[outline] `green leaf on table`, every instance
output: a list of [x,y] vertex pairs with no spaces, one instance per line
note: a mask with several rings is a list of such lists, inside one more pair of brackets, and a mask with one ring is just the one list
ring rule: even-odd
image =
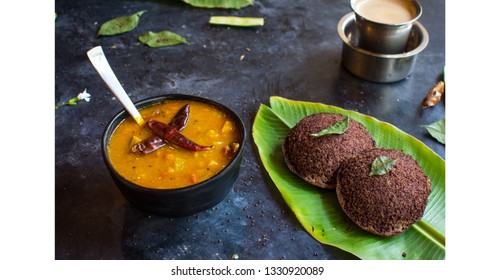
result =
[[422,125],[422,127],[426,128],[430,135],[434,138],[439,142],[443,144],[445,144],[445,120],[444,118],[442,119],[429,125]]
[[374,160],[371,166],[371,170],[368,176],[372,176],[379,175],[379,176],[384,175],[390,171],[391,171],[395,164],[396,164],[397,160],[389,158],[390,157],[384,156],[377,156]]
[[331,134],[343,134],[349,127],[349,119],[350,118],[346,117],[345,118],[335,123],[327,128],[322,130],[317,133],[314,133],[310,135],[312,136],[318,137]]
[[144,44],[148,45],[148,46],[153,48],[171,46],[182,44],[182,43],[189,44],[187,40],[181,36],[175,33],[168,31],[162,31],[157,33],[149,31],[138,37],[139,41]]
[[[339,248],[352,254],[361,259],[397,259],[401,260],[418,259],[445,259],[445,161],[419,140],[390,124],[357,112],[319,103],[289,100],[278,96],[272,96],[269,105],[261,104],[255,118],[253,126],[253,138],[263,165],[283,199],[305,230],[320,243]],[[287,134],[293,126],[304,117],[319,112],[335,113],[344,115],[360,123],[366,127],[374,139],[377,147],[398,149],[412,156],[422,168],[431,181],[431,193],[422,219],[404,232],[392,237],[380,237],[364,231],[350,221],[339,204],[335,191],[323,189],[312,186],[290,171],[284,161],[281,147]]]
[[140,17],[148,11],[143,10],[128,16],[123,16],[112,19],[104,23],[100,28],[96,36],[107,36],[116,35],[131,31],[131,30],[135,29],[138,24]]
[[243,8],[247,6],[253,5],[254,1],[255,0],[181,0],[184,2],[188,4],[196,7],[205,8],[214,8],[235,9],[239,9]]

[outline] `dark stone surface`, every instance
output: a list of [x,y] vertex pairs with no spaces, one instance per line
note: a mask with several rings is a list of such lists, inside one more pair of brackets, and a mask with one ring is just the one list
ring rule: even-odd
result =
[[[104,164],[101,153],[101,139],[105,125],[122,107],[109,91],[87,59],[86,52],[94,46],[101,45],[114,71],[133,101],[168,93],[177,93],[201,96],[223,103],[238,112],[250,135],[254,117],[261,103],[268,104],[269,96],[278,95],[292,99],[320,102],[358,111],[390,123],[419,139],[444,158],[445,146],[434,141],[420,125],[433,123],[445,116],[444,99],[437,107],[420,110],[421,101],[431,86],[441,77],[445,59],[445,28],[444,1],[422,0],[423,14],[420,20],[430,34],[429,46],[418,56],[412,76],[402,81],[390,84],[369,83],[354,76],[341,67],[341,42],[336,29],[339,19],[351,10],[347,0],[315,1],[279,1],[257,0],[253,6],[240,10],[198,9],[178,1],[107,1],[93,0],[79,1],[57,0],[55,6],[57,17],[55,25],[55,103],[68,100],[86,88],[92,96],[90,103],[82,102],[74,107],[62,107],[55,112],[55,258],[62,259],[229,259],[236,253],[242,259],[352,259],[352,255],[333,247],[320,244],[303,230],[262,167],[252,137],[248,140],[239,178],[227,198],[212,209],[187,218],[169,218],[143,212],[135,208],[126,201],[115,186]],[[117,36],[96,38],[96,33],[102,23],[114,17],[130,14],[144,9],[148,10],[134,31]],[[153,50],[137,42],[138,35],[150,31],[170,30],[186,37],[191,44]],[[258,28],[232,28],[208,25],[210,15],[263,16],[266,25]]]

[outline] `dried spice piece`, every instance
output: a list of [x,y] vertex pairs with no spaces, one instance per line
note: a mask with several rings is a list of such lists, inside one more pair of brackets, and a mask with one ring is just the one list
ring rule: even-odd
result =
[[151,119],[147,123],[147,125],[152,131],[154,133],[163,139],[169,141],[174,144],[191,151],[201,151],[208,150],[214,146],[202,146],[198,144],[187,138],[183,135],[176,129],[169,125],[165,123],[157,121]]
[[346,117],[345,118],[335,123],[329,127],[320,131],[321,132],[311,134],[311,136],[319,137],[322,136],[332,134],[343,134],[349,127],[349,119],[350,118]]
[[247,6],[253,5],[254,1],[255,0],[181,0],[184,2],[188,4],[196,7],[207,8],[214,8],[235,9],[239,9],[243,8]]
[[190,115],[190,104],[187,104],[182,107],[172,119],[169,124],[171,126],[175,128],[180,131],[184,129],[186,126],[188,122]]
[[[135,153],[139,153],[148,154],[166,145],[167,142],[158,136],[153,136],[137,143],[132,146],[131,151]],[[170,122],[169,125],[175,128],[179,131],[183,130],[186,126],[188,122],[190,115],[190,104],[186,104],[180,109]]]
[[429,125],[422,125],[420,126],[426,128],[432,137],[436,139],[439,143],[445,144],[445,120],[444,118],[442,119]]
[[445,91],[445,83],[442,81],[440,81],[434,85],[429,91],[422,103],[422,107],[423,109],[437,105]]
[[150,31],[141,35],[138,38],[140,42],[149,46],[153,48],[171,46],[182,44],[182,43],[189,44],[187,40],[183,37],[175,33],[169,31],[165,31],[157,32],[157,33]]
[[166,145],[166,141],[165,141],[158,136],[148,138],[144,140],[134,144],[131,146],[131,150],[133,153],[137,153],[148,154]]
[[371,167],[371,172],[370,170],[369,176],[379,175],[379,176],[387,174],[393,168],[397,161],[386,156],[377,156],[374,160]]
[[131,31],[131,30],[135,29],[138,24],[140,17],[148,11],[143,10],[128,16],[117,17],[106,22],[101,26],[96,36],[107,36],[116,35]]
[[224,25],[242,27],[248,27],[263,26],[264,24],[264,18],[260,17],[246,17],[224,16],[211,16],[210,19],[209,23],[211,24],[218,25]]

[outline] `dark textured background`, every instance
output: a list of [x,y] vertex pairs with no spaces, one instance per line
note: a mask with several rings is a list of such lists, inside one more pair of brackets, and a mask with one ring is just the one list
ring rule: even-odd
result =
[[[403,81],[390,84],[380,84],[367,82],[352,75],[341,66],[341,42],[336,29],[339,19],[351,10],[348,0],[275,1],[257,0],[253,6],[240,10],[202,9],[192,7],[179,1],[111,1],[89,0],[82,1],[56,0],[55,7],[57,17],[55,25],[55,103],[68,100],[86,88],[92,96],[90,103],[80,102],[76,107],[63,107],[55,111],[55,259],[230,259],[234,253],[241,259],[353,259],[352,255],[333,247],[320,244],[305,232],[285,203],[262,167],[252,138],[248,139],[240,175],[232,191],[223,202],[212,209],[187,218],[169,218],[143,212],[135,208],[124,199],[111,179],[102,158],[100,142],[105,125],[122,107],[109,91],[87,59],[86,52],[94,46],[101,45],[114,71],[133,101],[168,93],[190,94],[209,98],[233,108],[243,120],[250,136],[254,117],[261,103],[268,104],[269,96],[278,95],[292,99],[320,102],[358,111],[394,125],[419,139],[444,158],[445,146],[434,141],[420,125],[433,123],[445,116],[444,98],[437,107],[422,110],[419,105],[430,87],[441,77],[445,59],[445,1],[421,0],[423,14],[419,20],[429,32],[430,43],[418,57],[412,75]],[[96,38],[96,33],[102,23],[117,16],[128,15],[143,9],[148,10],[134,31],[117,36]],[[153,49],[139,43],[137,37],[145,31],[171,30],[187,38],[190,44],[165,48]],[[238,28],[208,25],[210,15],[260,16],[265,18],[265,26],[256,28]]]

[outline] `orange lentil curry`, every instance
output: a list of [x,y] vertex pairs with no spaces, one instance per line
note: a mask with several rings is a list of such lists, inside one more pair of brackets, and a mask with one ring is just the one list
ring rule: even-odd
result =
[[132,147],[141,141],[151,137],[157,137],[147,126],[140,126],[130,117],[126,118],[116,129],[112,135],[108,145],[108,152],[110,160],[113,166],[121,176],[134,183],[144,187],[160,189],[174,189],[189,186],[206,180],[217,174],[233,160],[241,142],[241,133],[235,122],[229,115],[217,108],[208,104],[196,101],[176,100],[170,100],[139,110],[145,120],[154,120],[168,124],[181,108],[185,105],[190,104],[190,113],[187,125],[180,133],[197,144],[205,146],[212,146],[212,148],[202,151],[190,151],[169,142],[164,146],[148,154],[132,152]]

